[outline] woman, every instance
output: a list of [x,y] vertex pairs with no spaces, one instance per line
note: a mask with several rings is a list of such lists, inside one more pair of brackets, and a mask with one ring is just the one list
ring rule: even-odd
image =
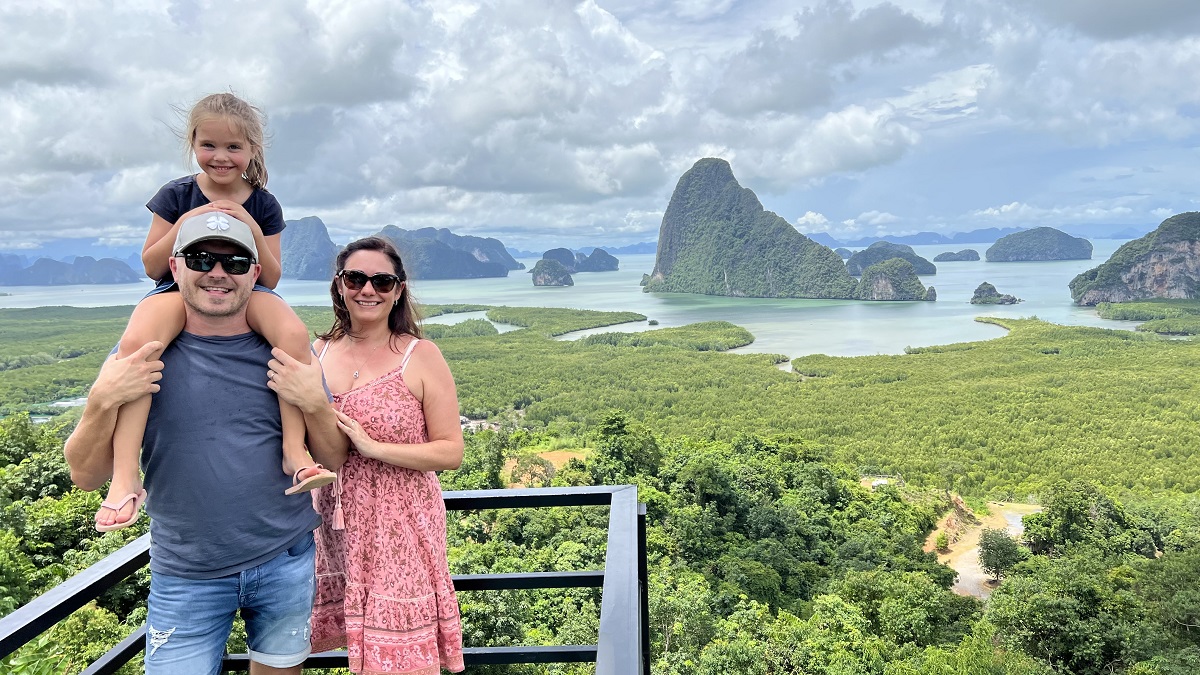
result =
[[[332,328],[314,342],[341,426],[352,446],[333,486],[321,488],[315,500],[324,522],[317,532],[317,597],[314,611],[312,645],[315,652],[347,646],[350,670],[356,673],[404,673],[438,675],[441,667],[456,672],[464,669],[459,611],[447,563],[445,510],[435,472],[460,466],[464,446],[455,387],[450,370],[436,345],[422,339],[400,255],[388,240],[372,236],[350,243],[337,257],[331,292],[335,317]],[[291,365],[276,368],[273,361],[271,379],[277,390],[289,389]]]

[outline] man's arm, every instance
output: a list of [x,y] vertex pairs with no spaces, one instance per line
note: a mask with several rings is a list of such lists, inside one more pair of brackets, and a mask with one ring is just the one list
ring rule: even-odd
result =
[[331,470],[337,471],[347,458],[348,440],[337,425],[337,419],[329,402],[328,390],[325,386],[320,362],[314,357],[308,365],[300,363],[278,347],[271,350],[274,357],[269,363],[268,386],[283,400],[301,410],[305,418],[308,449],[316,461]]
[[163,349],[163,343],[151,341],[123,359],[110,356],[103,365],[90,391],[81,419],[64,446],[64,453],[71,472],[71,479],[80,488],[88,491],[98,489],[111,478],[113,461],[112,439],[119,406],[160,390],[157,382],[161,379],[162,361],[148,359]]

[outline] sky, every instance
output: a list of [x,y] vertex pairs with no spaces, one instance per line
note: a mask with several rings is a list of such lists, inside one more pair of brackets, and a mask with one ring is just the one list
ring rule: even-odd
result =
[[0,10],[0,251],[48,250],[65,238],[139,250],[151,220],[144,204],[164,182],[197,170],[186,158],[179,113],[207,93],[230,90],[262,108],[268,118],[268,188],[283,204],[286,219],[320,216],[338,244],[384,227],[444,227],[462,235],[491,236],[519,249],[624,245],[654,240],[678,178],[701,157],[726,158],[739,182],[803,233],[826,231],[838,238],[1046,225],[1097,235],[1130,226],[1147,231],[1172,214],[1196,209],[1200,132],[1200,3],[1193,0],[752,0],[531,0],[402,2],[398,0],[270,0],[205,2],[6,0]]

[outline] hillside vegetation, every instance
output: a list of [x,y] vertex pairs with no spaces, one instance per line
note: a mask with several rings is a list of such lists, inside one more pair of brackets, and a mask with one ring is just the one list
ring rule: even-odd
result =
[[[1193,439],[1200,416],[1200,390],[1193,375],[1200,362],[1200,344],[1142,333],[1055,325],[1032,319],[985,319],[1011,330],[1007,336],[990,341],[911,349],[904,355],[842,358],[814,354],[793,360],[791,373],[776,368],[778,356],[713,352],[744,343],[745,335],[734,326],[693,327],[566,341],[551,338],[568,332],[646,319],[638,313],[504,307],[488,309],[488,319],[528,328],[498,334],[475,322],[437,338],[455,374],[462,412],[471,417],[516,422],[533,429],[567,436],[598,423],[610,409],[620,409],[663,434],[729,441],[741,434],[788,434],[807,439],[833,459],[869,473],[899,473],[917,484],[948,487],[970,495],[1025,498],[1052,480],[1078,478],[1145,491],[1200,489],[1200,465],[1194,461]],[[5,358],[22,360],[76,343],[83,354],[8,370],[0,380],[0,398],[10,410],[36,408],[33,404],[82,395],[121,329],[130,309],[78,310],[79,324],[53,307],[40,310],[0,310],[0,324],[9,332],[2,348]],[[300,308],[299,314],[317,331],[328,328],[329,308]]]
[[[525,485],[636,484],[647,507],[651,646],[654,672],[666,675],[915,675],[1192,674],[1200,667],[1200,598],[1192,588],[1200,573],[1200,476],[1193,449],[1200,404],[1194,373],[1200,362],[1200,344],[1148,334],[1051,325],[1034,319],[992,320],[1011,332],[996,340],[908,350],[905,355],[844,358],[815,355],[795,359],[785,373],[772,355],[719,353],[749,337],[742,328],[721,322],[629,334],[607,333],[575,341],[554,339],[572,331],[646,319],[628,312],[492,307],[488,319],[525,328],[501,334],[482,319],[430,329],[455,373],[464,412],[504,422],[500,430],[469,434],[462,468],[440,475],[445,489],[504,488],[510,460]],[[102,537],[89,526],[102,495],[72,489],[60,448],[71,419],[36,425],[20,413],[0,422],[0,616],[7,613],[145,532],[146,521]],[[602,508],[467,512],[450,519],[450,563],[455,574],[602,568],[607,517]],[[89,309],[0,310],[7,404],[14,407],[83,390],[120,332],[131,308]],[[1026,541],[1000,570],[1004,580],[986,607],[949,591],[955,575],[920,547],[949,502],[944,487],[970,495],[1037,499],[1045,509],[1026,520]],[[467,646],[594,642],[601,598],[597,589],[460,593]],[[27,666],[0,665],[6,673],[76,672],[144,621],[145,570],[85,607],[15,657]],[[566,664],[474,669],[488,675],[584,675],[591,666]],[[902,473],[907,485],[864,488],[858,478],[865,473]],[[572,449],[577,457],[558,468],[537,456],[545,448]],[[328,328],[329,308],[298,308],[313,329]],[[485,308],[460,305],[424,308],[427,315]],[[239,633],[229,649],[245,651]],[[79,353],[52,351],[74,343]]]

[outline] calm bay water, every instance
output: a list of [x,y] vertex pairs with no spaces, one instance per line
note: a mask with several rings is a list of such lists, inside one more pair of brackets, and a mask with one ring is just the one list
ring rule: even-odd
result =
[[[1005,334],[1002,328],[973,321],[976,316],[1036,317],[1053,323],[1132,329],[1135,323],[1101,320],[1092,309],[1073,306],[1067,284],[1074,276],[1105,261],[1124,241],[1094,240],[1093,260],[1015,263],[959,262],[937,263],[938,275],[921,277],[924,284],[937,288],[937,302],[873,302],[818,300],[741,299],[684,294],[649,294],[641,292],[640,278],[653,269],[654,255],[621,255],[619,272],[573,274],[575,286],[564,288],[535,288],[526,271],[515,271],[501,279],[413,281],[416,299],[431,304],[454,303],[635,311],[659,322],[658,327],[641,322],[571,334],[570,339],[590,332],[637,331],[720,319],[743,326],[756,336],[753,344],[737,351],[785,354],[790,357],[816,353],[843,356],[902,353],[904,348],[990,339]],[[103,306],[135,304],[151,287],[149,280],[138,284],[0,288],[0,307],[32,307],[52,305]],[[278,290],[293,305],[329,305],[328,282],[284,280]],[[973,306],[968,303],[975,288],[984,280],[1025,301],[1015,306]],[[973,248],[982,255],[990,244],[914,247],[918,254],[930,260],[943,251]],[[467,317],[459,314],[432,319],[447,324]],[[521,260],[530,268],[537,261]]]

